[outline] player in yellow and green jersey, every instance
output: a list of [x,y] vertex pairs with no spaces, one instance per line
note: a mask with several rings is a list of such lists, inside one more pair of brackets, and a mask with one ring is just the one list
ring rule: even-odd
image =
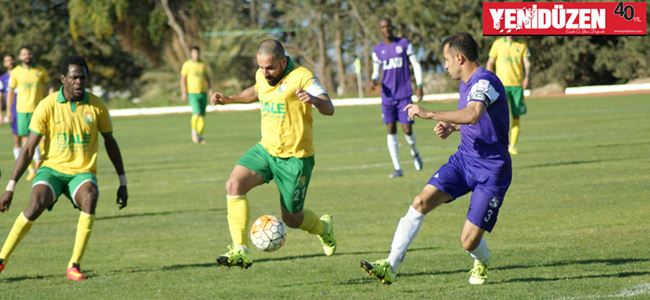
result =
[[229,252],[217,258],[217,263],[226,266],[239,266],[246,269],[253,263],[248,250],[249,203],[246,194],[254,187],[267,183],[274,179],[280,194],[280,205],[284,222],[291,228],[299,228],[320,238],[326,256],[335,254],[336,246],[331,216],[326,214],[319,218],[313,211],[303,208],[315,161],[314,154],[312,124],[312,105],[322,114],[330,116],[334,114],[334,107],[326,92],[312,72],[305,68],[297,65],[286,55],[280,42],[271,39],[261,42],[256,57],[258,68],[254,85],[233,96],[227,96],[216,92],[211,98],[211,104],[251,103],[259,100],[261,115],[261,141],[244,153],[235,166],[226,182],[227,204],[227,218],[233,244]]
[[88,70],[85,60],[78,56],[71,56],[66,58],[61,66],[61,78],[62,88],[56,93],[52,93],[38,104],[31,120],[29,137],[18,158],[5,192],[0,197],[0,212],[6,212],[9,208],[13,198],[16,182],[20,179],[33,155],[38,144],[43,140],[43,164],[38,170],[32,184],[31,200],[25,209],[20,213],[0,251],[0,273],[4,269],[13,250],[31,227],[33,222],[47,209],[51,211],[60,195],[64,194],[70,199],[73,206],[81,211],[78,221],[73,253],[66,270],[67,278],[76,281],[82,281],[86,279],[79,266],[91,232],[99,191],[96,176],[96,161],[98,153],[99,134],[103,135],[106,151],[120,179],[120,185],[117,192],[117,204],[120,209],[126,206],[128,197],[127,186],[120,149],[112,134],[112,126],[108,109],[101,99],[85,91],[88,81]]
[[526,44],[521,41],[515,40],[510,36],[506,36],[498,39],[494,42],[490,50],[487,65],[487,69],[494,72],[496,67],[496,75],[502,82],[505,88],[507,97],[510,104],[510,109],[513,120],[511,127],[510,135],[509,152],[513,155],[518,155],[517,145],[520,127],[520,116],[526,114],[527,110],[524,100],[523,90],[528,88],[530,69],[530,53]]
[[210,87],[210,82],[206,66],[200,59],[200,50],[198,46],[193,46],[190,51],[191,59],[186,61],[183,65],[181,71],[181,80],[180,80],[182,99],[184,101],[188,101],[192,108],[191,129],[191,138],[194,143],[205,143],[203,136],[205,125],[204,117],[206,113],[207,99],[207,94]]
[[[30,47],[25,46],[20,49],[19,56],[22,64],[12,69],[10,75],[8,95],[8,107],[12,107],[15,98],[17,115],[13,116],[10,110],[7,113],[11,122],[15,117],[17,121],[17,133],[21,140],[21,145],[26,144],[29,131],[29,126],[32,115],[37,105],[46,95],[50,80],[46,70],[44,68],[34,65],[34,60]],[[34,167],[29,168],[28,180],[32,179],[35,173],[34,169],[38,168],[40,163],[41,157],[39,148],[36,148],[34,159]],[[18,93],[14,99],[14,92]]]

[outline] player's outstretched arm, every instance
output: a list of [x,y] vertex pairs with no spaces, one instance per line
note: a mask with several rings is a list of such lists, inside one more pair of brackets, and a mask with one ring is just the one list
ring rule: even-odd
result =
[[318,96],[314,96],[302,89],[296,90],[296,94],[301,101],[305,103],[309,103],[315,106],[320,113],[324,115],[331,116],[333,115],[335,110],[333,104],[331,100],[327,94],[322,94]]
[[35,150],[41,140],[41,135],[33,133],[29,134],[27,142],[21,150],[20,154],[17,159],[10,179],[8,183],[5,191],[0,198],[0,212],[4,212],[8,210],[11,204],[13,196],[14,189],[16,184],[27,168],[29,164],[32,160]]
[[252,86],[233,96],[227,96],[222,93],[218,92],[213,93],[212,97],[211,97],[210,101],[212,105],[222,105],[234,103],[250,103],[258,101],[258,96],[254,86]]
[[104,143],[106,151],[119,177],[120,183],[117,193],[117,197],[116,202],[119,209],[121,209],[127,206],[128,195],[126,175],[125,174],[121,152],[119,146],[112,133],[108,132],[109,133],[101,133],[104,139]]
[[408,112],[409,117],[418,117],[424,119],[431,119],[449,123],[462,125],[469,124],[476,124],[481,117],[486,108],[482,102],[475,101],[471,101],[465,108],[453,111],[429,111],[416,104],[409,104],[403,110]]

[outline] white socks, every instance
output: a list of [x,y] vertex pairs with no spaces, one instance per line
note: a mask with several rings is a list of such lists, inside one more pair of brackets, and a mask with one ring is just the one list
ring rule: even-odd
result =
[[474,250],[468,251],[468,252],[472,258],[481,262],[482,263],[487,265],[487,264],[489,257],[489,250],[487,246],[487,242],[483,239],[482,238],[479,244]]
[[400,264],[404,259],[405,255],[410,244],[415,237],[424,219],[424,215],[411,206],[409,206],[409,209],[404,217],[400,219],[392,243],[390,253],[388,257],[388,261],[394,272],[396,272]]
[[17,159],[20,153],[21,149],[20,147],[14,147],[13,149],[13,153],[14,159]]
[[410,147],[410,152],[412,157],[413,156],[418,152],[416,148],[416,141],[415,132],[411,132],[413,133],[409,136],[410,135],[404,135],[404,137],[407,143]]
[[391,159],[395,170],[401,170],[401,166],[399,160],[399,144],[397,138],[397,134],[387,134],[387,144]]

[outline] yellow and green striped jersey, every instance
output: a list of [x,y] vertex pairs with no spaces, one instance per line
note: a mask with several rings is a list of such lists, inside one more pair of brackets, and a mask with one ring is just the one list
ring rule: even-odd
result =
[[496,40],[492,46],[489,53],[489,57],[495,59],[495,72],[497,76],[502,82],[504,86],[522,86],[524,73],[524,57],[529,57],[530,55],[527,45],[523,42],[514,40],[509,41],[504,37]]
[[202,62],[195,62],[191,60],[187,60],[183,65],[181,71],[181,75],[186,77],[186,83],[187,93],[207,93],[208,88],[206,78],[207,72],[206,65]]
[[17,66],[11,71],[10,76],[9,87],[13,89],[17,92],[16,105],[17,112],[22,113],[32,113],[38,104],[46,95],[46,90],[49,84],[50,79],[45,69],[37,66],[33,67],[26,67],[22,65]]
[[107,133],[112,132],[112,125],[108,108],[100,98],[86,92],[82,101],[76,102],[66,101],[61,88],[58,93],[53,93],[41,101],[34,112],[30,125],[30,131],[43,136],[43,165],[64,174],[73,175],[87,172],[96,173],[96,163],[98,148],[98,132]]
[[314,156],[312,129],[312,104],[304,103],[296,96],[296,90],[303,89],[315,97],[326,93],[310,70],[301,66],[295,66],[289,57],[288,64],[283,78],[274,86],[269,85],[264,76],[262,71],[258,69],[256,73],[256,81],[255,88],[260,102],[261,120],[261,145],[272,155],[278,157],[296,157],[300,158]]

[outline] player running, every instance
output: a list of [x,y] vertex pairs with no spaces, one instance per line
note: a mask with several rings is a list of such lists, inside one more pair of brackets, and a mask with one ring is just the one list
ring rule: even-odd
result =
[[399,159],[399,143],[397,139],[396,122],[400,122],[405,139],[410,148],[410,152],[413,159],[415,169],[419,171],[423,168],[423,163],[417,150],[415,135],[412,129],[413,120],[408,118],[407,114],[402,110],[405,106],[412,103],[411,80],[409,66],[409,61],[413,68],[417,88],[416,93],[417,100],[421,101],[423,96],[421,67],[417,59],[413,48],[408,39],[395,36],[393,32],[394,28],[390,19],[386,18],[380,21],[380,29],[384,40],[375,46],[372,55],[373,62],[372,85],[373,90],[379,85],[379,69],[382,69],[381,91],[382,103],[382,113],[383,121],[387,127],[387,145],[394,169],[389,178],[402,177],[403,173]]
[[461,233],[462,246],[474,260],[474,266],[470,272],[469,284],[482,284],[486,282],[489,253],[486,241],[482,238],[485,231],[491,232],[496,223],[498,214],[511,181],[511,160],[508,150],[508,106],[503,85],[495,75],[479,66],[478,62],[478,46],[472,36],[466,33],[458,33],[446,39],[443,43],[445,67],[452,78],[460,81],[458,111],[428,111],[414,103],[405,107],[409,116],[438,121],[433,131],[443,140],[455,131],[460,131],[461,139],[458,149],[441,168],[436,171],[419,194],[414,199],[406,214],[399,222],[392,242],[390,254],[387,259],[370,262],[362,260],[361,267],[372,276],[377,277],[382,283],[389,284],[393,282],[410,244],[415,237],[427,213],[442,204],[453,201],[471,191],[472,193],[465,223]]
[[[0,75],[0,98],[9,105],[7,98],[8,96],[8,87],[11,70],[15,67],[15,57],[11,54],[6,54],[3,59],[3,65],[7,71],[5,74]],[[17,128],[17,122],[16,118],[11,118],[14,120],[10,120],[7,114],[7,120],[11,125],[11,131],[13,136],[13,140],[14,144],[12,154],[13,152],[14,159],[17,159],[20,152],[21,143],[21,139],[18,135]],[[17,115],[16,106],[16,94],[14,90],[14,98],[12,102],[10,108],[7,104],[7,111],[11,110],[11,115]]]
[[79,216],[73,252],[66,271],[67,278],[76,281],[83,281],[87,277],[80,271],[80,263],[90,236],[99,192],[96,177],[96,162],[98,150],[98,132],[103,136],[106,151],[120,179],[120,184],[117,194],[117,204],[120,209],[126,207],[128,198],[127,185],[120,149],[112,134],[112,126],[108,109],[101,99],[85,91],[89,78],[87,65],[84,59],[78,56],[70,56],[65,59],[60,68],[62,88],[41,101],[34,112],[30,126],[30,133],[25,146],[23,147],[5,191],[0,198],[0,212],[5,212],[10,208],[16,183],[20,179],[33,155],[38,144],[43,140],[44,148],[44,160],[33,181],[31,199],[25,209],[18,216],[0,252],[0,272],[4,269],[12,252],[20,241],[30,229],[33,223],[46,209],[52,210],[60,195],[65,194],[71,201],[73,206],[81,211]]
[[319,237],[326,256],[332,256],[336,250],[336,243],[331,216],[326,214],[319,218],[313,211],[303,208],[315,161],[312,134],[312,105],[323,115],[330,116],[334,114],[334,107],[326,91],[319,83],[311,71],[294,63],[291,58],[285,55],[284,49],[280,42],[271,39],[261,42],[256,57],[259,68],[256,73],[254,85],[233,96],[226,96],[216,92],[211,98],[211,104],[251,103],[259,100],[261,109],[261,141],[246,152],[238,161],[226,183],[227,203],[227,217],[233,245],[227,253],[217,258],[217,263],[226,266],[250,267],[253,262],[248,249],[249,204],[246,194],[255,187],[274,180],[279,190],[282,218],[286,225],[292,228],[298,228]]

